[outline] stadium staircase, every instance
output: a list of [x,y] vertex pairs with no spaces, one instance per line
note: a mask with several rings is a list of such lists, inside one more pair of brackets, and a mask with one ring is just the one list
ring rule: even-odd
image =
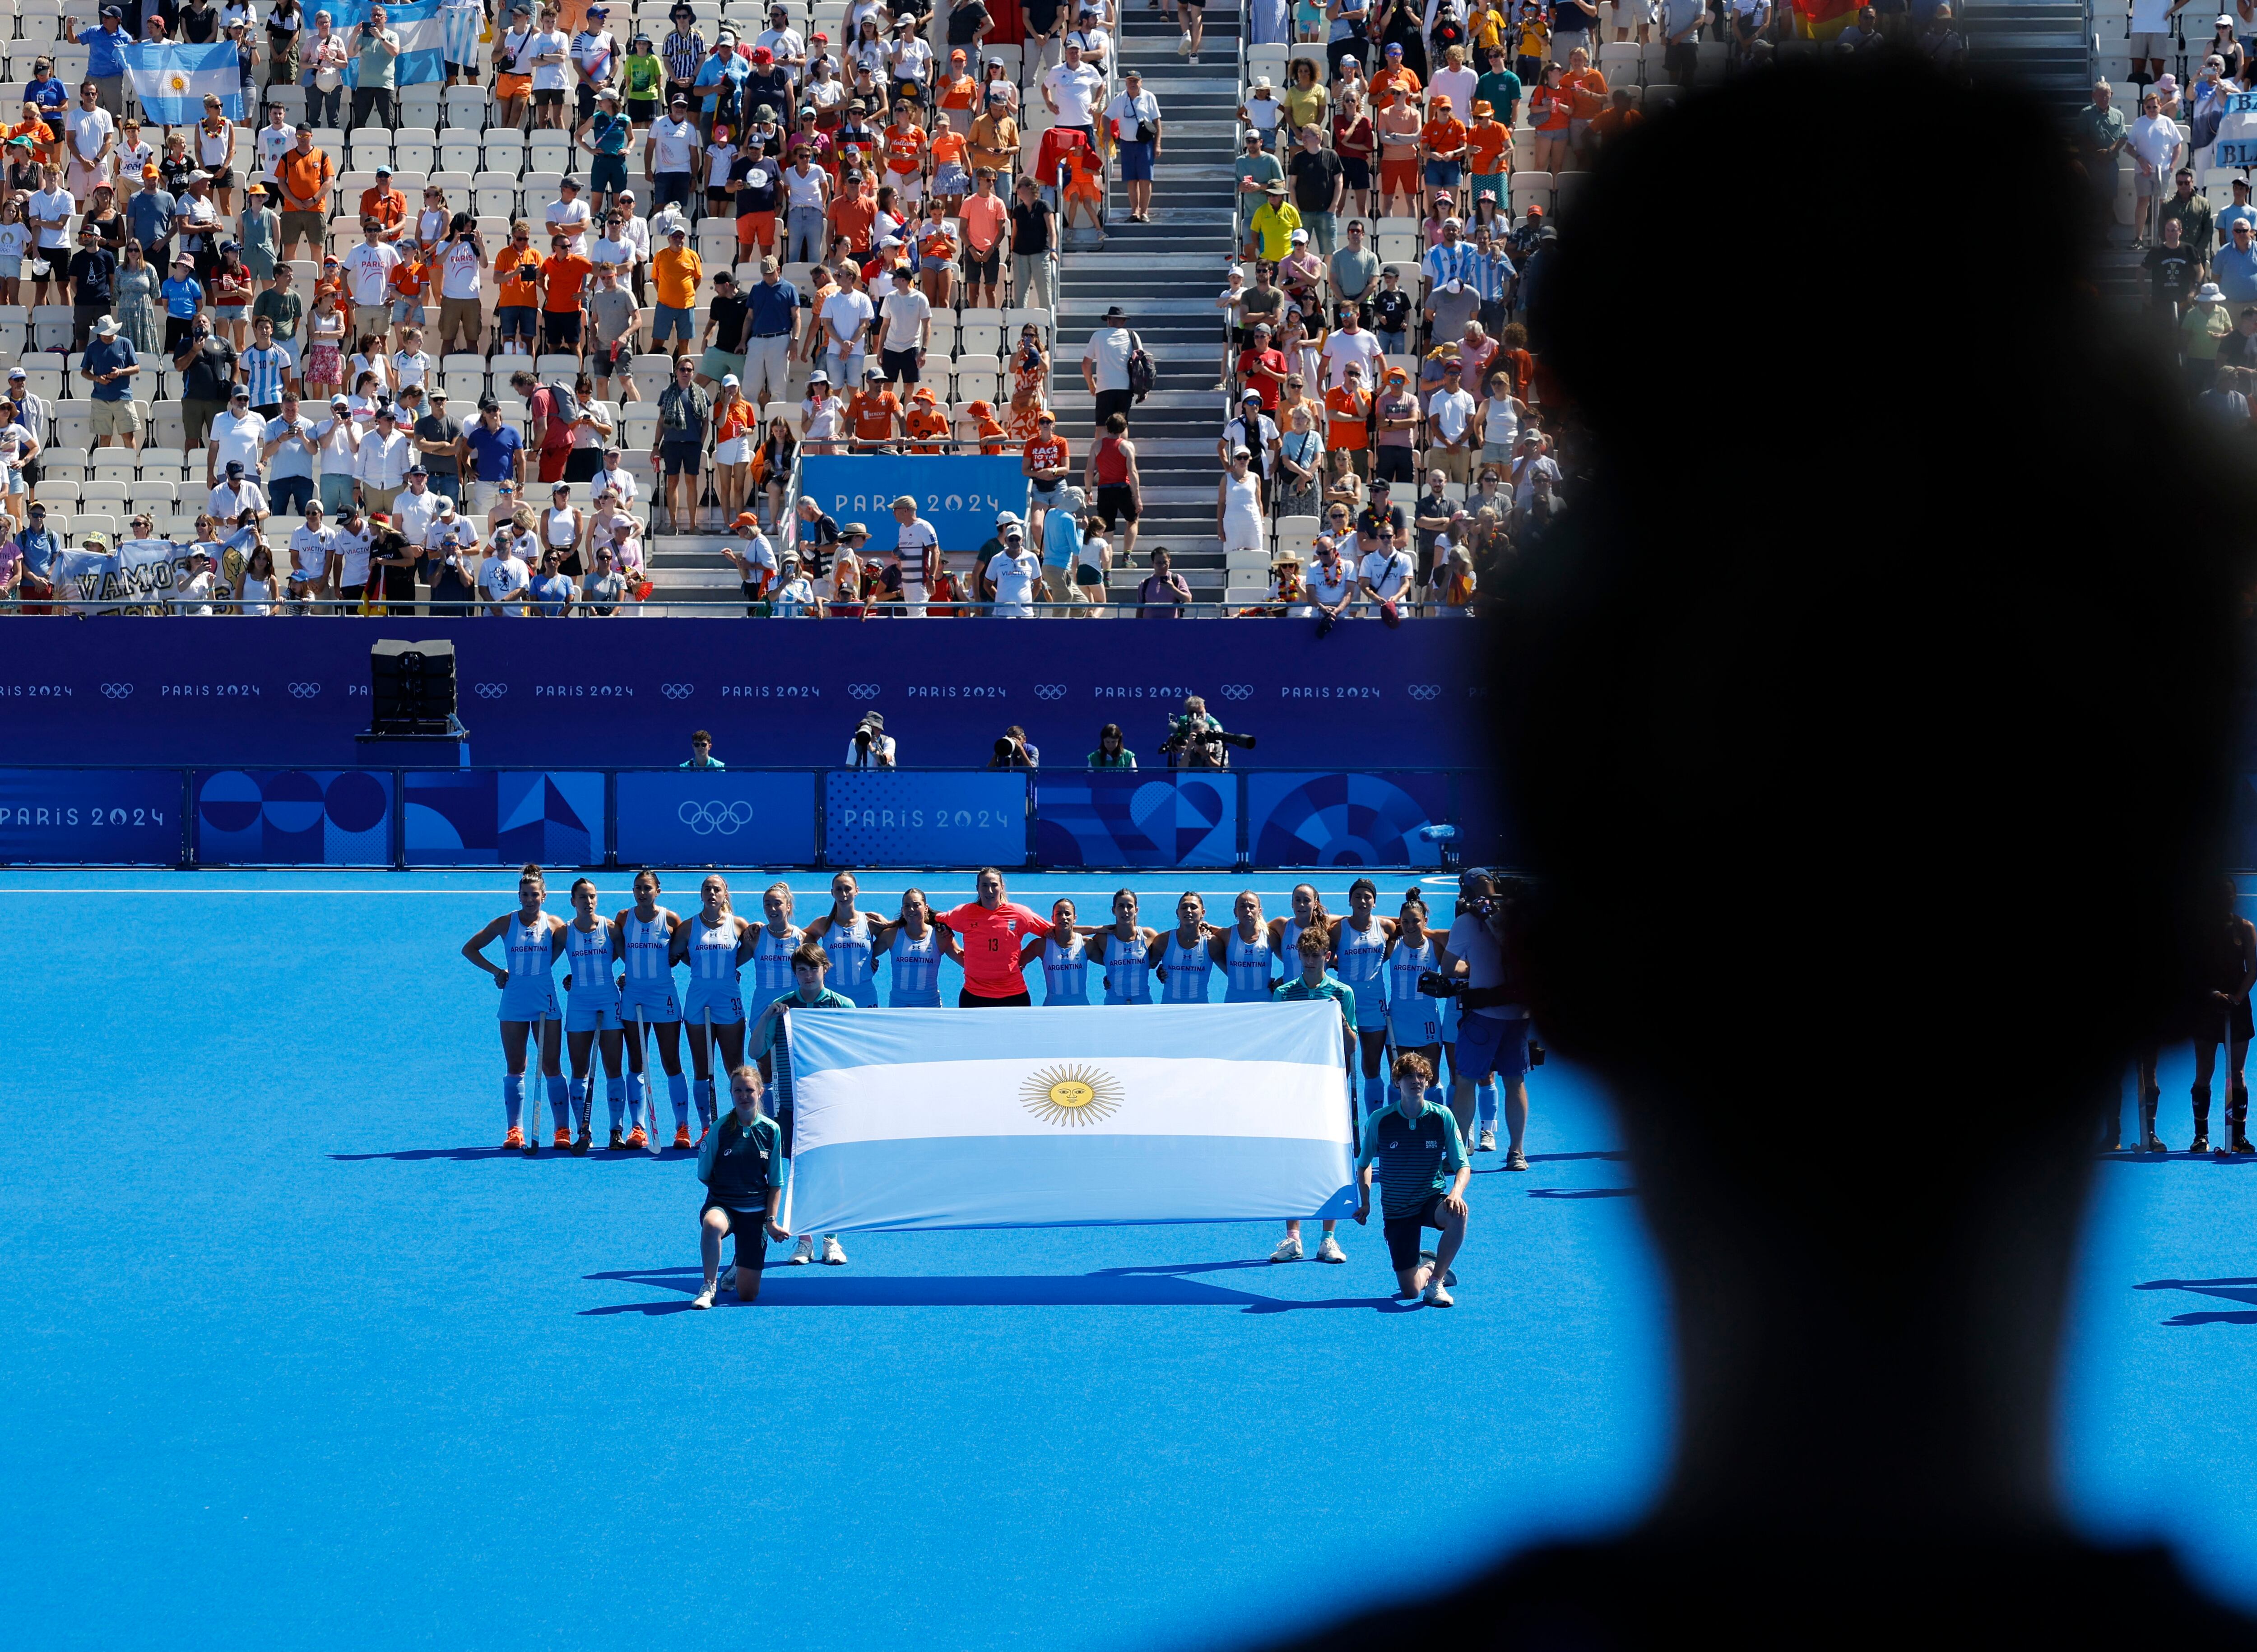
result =
[[1984,73],[2013,77],[2032,88],[2064,118],[2074,115],[2090,102],[2091,80],[2091,23],[2084,0],[1963,0],[1957,11],[1973,62]]
[[1131,436],[1139,457],[1143,503],[1135,568],[1118,567],[1118,540],[1111,594],[1125,601],[1149,571],[1148,550],[1164,545],[1199,601],[1220,601],[1226,588],[1224,558],[1214,528],[1214,499],[1220,467],[1214,453],[1222,422],[1220,321],[1213,303],[1232,252],[1240,16],[1235,7],[1209,6],[1200,61],[1190,64],[1178,55],[1178,32],[1164,13],[1138,0],[1123,0],[1120,67],[1136,67],[1164,112],[1164,153],[1156,172],[1152,224],[1129,223],[1125,192],[1115,183],[1107,205],[1107,242],[1103,251],[1066,250],[1062,262],[1052,400],[1079,464],[1091,435],[1093,404],[1079,371],[1082,349],[1108,306],[1119,304],[1157,364],[1157,387],[1131,414]]

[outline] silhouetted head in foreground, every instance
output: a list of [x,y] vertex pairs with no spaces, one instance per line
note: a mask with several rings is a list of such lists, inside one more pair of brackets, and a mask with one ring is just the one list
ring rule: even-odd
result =
[[1604,1074],[1624,1109],[1639,1185],[1676,1298],[1680,1453],[1661,1507],[1622,1543],[1536,1552],[1445,1604],[1339,1631],[1327,1644],[1645,1645],[1704,1627],[1822,1645],[1857,1626],[2036,1642],[2056,1629],[2196,1645],[2243,1631],[2191,1595],[2159,1556],[2085,1550],[2057,1523],[2048,1457],[2062,1287],[2092,1158],[2130,1055],[2173,1025],[2197,932],[2211,948],[2236,715],[2246,546],[2225,506],[2231,469],[2204,446],[2169,378],[2119,344],[2084,297],[2084,200],[2044,111],[2011,94],[1962,92],[1903,64],[1760,73],[1653,121],[1611,148],[1567,222],[1535,322],[1546,360],[1576,402],[1595,476],[1562,528],[1518,570],[1493,632],[1502,785],[1542,893],[1530,963],[1546,1041]]

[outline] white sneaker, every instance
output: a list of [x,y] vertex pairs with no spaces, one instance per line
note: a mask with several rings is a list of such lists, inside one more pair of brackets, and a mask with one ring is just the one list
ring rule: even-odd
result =
[[1487,1152],[1494,1152],[1496,1148],[1496,1134],[1493,1128],[1484,1128],[1480,1132],[1477,1151]]
[[1327,1233],[1322,1236],[1316,1255],[1320,1262],[1339,1264],[1345,1263],[1348,1259],[1334,1234]]
[[1437,1279],[1430,1281],[1423,1294],[1423,1301],[1428,1304],[1438,1307],[1449,1307],[1454,1305],[1454,1300],[1441,1281]]
[[1185,31],[1180,36],[1178,50],[1179,56],[1189,57],[1191,49],[1191,36],[1188,31]]
[[1298,1262],[1304,1255],[1301,1239],[1298,1234],[1289,1234],[1277,1246],[1269,1260],[1273,1263]]
[[716,1294],[713,1288],[709,1288],[701,1291],[691,1302],[691,1308],[697,1310],[710,1310],[713,1306]]
[[797,1239],[793,1251],[788,1260],[789,1265],[803,1265],[814,1261],[813,1239],[812,1235],[802,1235]]
[[841,1266],[847,1264],[847,1258],[835,1235],[825,1234],[824,1238],[821,1260],[824,1265]]

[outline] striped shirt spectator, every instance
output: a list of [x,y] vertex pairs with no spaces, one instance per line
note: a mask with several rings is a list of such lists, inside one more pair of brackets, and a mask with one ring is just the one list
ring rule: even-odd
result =
[[1434,287],[1440,288],[1453,279],[1474,286],[1482,256],[1472,244],[1461,240],[1453,244],[1446,241],[1429,249],[1422,260],[1423,269]]
[[271,343],[255,344],[243,352],[238,359],[252,409],[266,414],[279,410],[286,376],[290,369],[290,354],[279,346]]
[[661,51],[669,81],[688,85],[694,82],[711,46],[700,32],[693,27],[689,32],[671,32],[662,39]]

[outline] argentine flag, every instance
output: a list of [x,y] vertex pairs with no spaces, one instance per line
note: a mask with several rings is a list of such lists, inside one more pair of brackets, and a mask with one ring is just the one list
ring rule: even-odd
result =
[[121,52],[145,123],[179,126],[193,125],[204,118],[203,98],[217,95],[223,113],[230,120],[244,121],[247,116],[237,51],[232,43],[223,41],[207,45],[138,44],[123,47]]
[[[386,4],[386,28],[400,39],[400,53],[393,67],[395,88],[443,81],[443,29],[439,0],[407,0],[402,4]],[[355,32],[367,19],[372,0],[323,0],[320,6],[308,5],[303,11],[308,21],[316,9],[329,11],[336,34],[346,42],[349,56],[343,76],[348,87],[358,88],[359,66]]]
[[794,1147],[782,1221],[793,1232],[1264,1220],[1353,1216],[1354,1127],[1338,1006],[1315,1000],[1275,1004],[936,1010],[824,1010],[789,1014],[784,1032],[795,1097]]

